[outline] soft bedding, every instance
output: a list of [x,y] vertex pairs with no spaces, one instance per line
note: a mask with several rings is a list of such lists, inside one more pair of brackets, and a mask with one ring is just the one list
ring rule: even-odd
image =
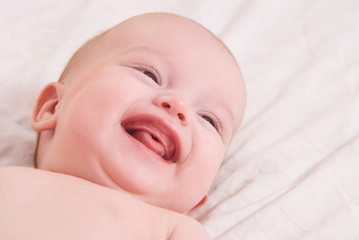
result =
[[163,11],[176,13],[192,18],[204,25],[221,38],[230,48],[241,66],[247,84],[248,104],[242,126],[235,137],[221,169],[210,191],[208,201],[194,216],[203,224],[213,239],[267,240],[271,239],[350,240],[359,239],[359,43],[359,2],[354,0],[303,1],[227,0],[220,1],[208,0],[187,1],[143,0],[122,1],[116,0],[83,0],[73,1],[51,0],[15,1],[1,0],[0,5],[0,166],[18,165],[32,167],[32,157],[36,141],[36,134],[31,130],[30,121],[32,107],[39,92],[46,83],[56,80],[69,57],[88,38],[131,16],[146,12]]

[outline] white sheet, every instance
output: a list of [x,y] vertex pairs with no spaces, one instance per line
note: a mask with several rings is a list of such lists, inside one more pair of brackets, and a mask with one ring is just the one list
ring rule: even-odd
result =
[[204,0],[191,1],[139,0],[126,1],[108,0],[49,1],[45,0],[21,1],[0,0],[0,165],[15,165],[32,166],[32,157],[36,136],[30,126],[30,114],[37,94],[47,82],[55,81],[72,52],[90,37],[130,16],[151,11],[166,11],[180,14],[190,17],[204,25],[220,37],[231,49],[241,65],[247,83],[248,105],[242,128],[236,136],[221,170],[210,192],[208,202],[196,215],[214,239],[233,239],[256,240],[282,239],[349,240],[359,239],[359,63],[359,2],[354,0],[331,1],[231,0],[218,1]]

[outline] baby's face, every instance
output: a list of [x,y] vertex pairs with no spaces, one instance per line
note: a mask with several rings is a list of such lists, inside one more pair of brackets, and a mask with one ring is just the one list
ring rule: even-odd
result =
[[206,194],[219,168],[234,131],[238,127],[243,115],[245,93],[241,74],[233,58],[220,42],[204,29],[189,20],[174,16],[164,15],[145,15],[130,20],[117,26],[106,34],[96,45],[90,58],[64,80],[63,91],[57,107],[57,121],[53,136],[47,147],[43,158],[39,160],[39,167],[45,169],[77,176],[116,189],[122,189],[151,204],[180,212],[186,212],[196,205]]

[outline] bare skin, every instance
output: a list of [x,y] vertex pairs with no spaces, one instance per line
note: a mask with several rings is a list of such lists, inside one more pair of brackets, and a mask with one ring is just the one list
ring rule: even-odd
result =
[[[206,232],[198,222],[188,216],[151,205],[137,199],[122,191],[118,191],[89,182],[72,176],[27,168],[9,167],[0,169],[0,190],[1,194],[0,203],[0,222],[1,226],[0,239],[36,239],[40,240],[44,239],[109,239],[147,239],[151,240],[168,239],[172,240],[191,239],[210,239]],[[24,182],[28,187],[24,188]]]
[[204,202],[209,188],[219,168],[232,137],[242,120],[245,102],[245,90],[241,73],[233,57],[220,41],[198,24],[182,17],[166,14],[148,14],[133,18],[116,26],[81,51],[62,77],[61,82],[49,83],[39,95],[32,117],[32,127],[42,135],[39,142],[37,165],[39,169],[9,168],[0,169],[0,223],[4,230],[0,232],[0,239],[179,239],[209,239],[208,235],[200,224],[186,215]]

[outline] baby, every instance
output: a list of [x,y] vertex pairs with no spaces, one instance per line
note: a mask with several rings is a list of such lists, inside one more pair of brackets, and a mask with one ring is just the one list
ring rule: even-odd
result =
[[23,168],[4,168],[0,170],[0,227],[0,239],[210,239],[202,226],[187,215],[205,201],[208,190],[217,172],[232,137],[242,120],[245,104],[245,88],[240,70],[233,56],[223,44],[205,28],[189,19],[172,14],[152,13],[134,17],[119,24],[89,41],[75,53],[58,81],[48,84],[39,95],[32,117],[32,126],[40,135],[36,159],[37,169]]

